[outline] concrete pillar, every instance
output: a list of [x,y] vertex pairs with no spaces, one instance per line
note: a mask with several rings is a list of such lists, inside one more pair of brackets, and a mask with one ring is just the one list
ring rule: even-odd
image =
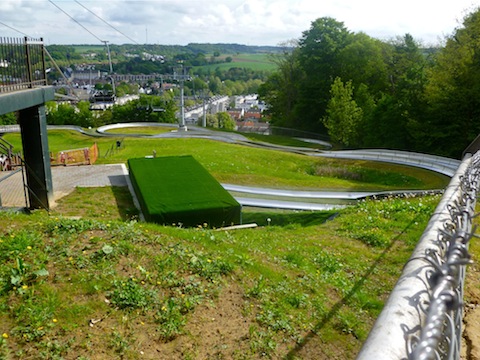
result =
[[44,208],[48,210],[53,204],[53,191],[49,149],[48,144],[45,105],[39,105],[20,110],[19,117],[23,147],[24,158],[26,165],[25,169],[27,181],[30,206],[31,209],[40,208]]

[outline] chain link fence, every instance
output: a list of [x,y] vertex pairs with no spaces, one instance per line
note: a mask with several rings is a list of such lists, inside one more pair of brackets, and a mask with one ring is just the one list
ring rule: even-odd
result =
[[473,157],[469,156],[464,159],[446,190],[417,246],[405,267],[401,276],[370,333],[356,360],[387,359],[397,360],[404,359],[426,360],[447,359],[459,359],[462,327],[463,308],[462,303],[465,268],[471,261],[468,249],[468,244],[474,232],[473,222],[480,175],[480,156],[477,152]]

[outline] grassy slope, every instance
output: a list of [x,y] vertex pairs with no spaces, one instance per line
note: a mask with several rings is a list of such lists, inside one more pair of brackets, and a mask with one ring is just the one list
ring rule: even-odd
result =
[[[41,211],[28,215],[0,213],[1,222],[8,225],[0,231],[0,333],[5,334],[0,343],[0,354],[8,358],[69,358],[81,356],[85,359],[108,358],[140,358],[191,359],[213,358],[254,359],[268,357],[275,359],[351,359],[357,353],[393,284],[396,280],[438,199],[434,197],[363,202],[359,206],[342,211],[334,220],[323,223],[322,213],[304,213],[305,218],[298,214],[288,223],[272,220],[269,226],[237,231],[215,231],[201,228],[187,229],[119,221],[130,215],[119,209],[130,208],[127,190],[122,188],[95,189],[80,189],[60,202],[59,206],[49,215]],[[83,220],[72,220],[61,215],[81,215]]]
[[[245,218],[263,225],[255,229],[220,232],[201,228],[186,229],[128,222],[136,214],[127,190],[123,188],[100,188],[96,189],[79,189],[61,201],[50,215],[40,211],[28,215],[0,213],[0,221],[5,225],[0,232],[0,354],[7,358],[129,358],[201,359],[207,358],[254,359],[268,357],[276,359],[353,359],[401,271],[437,202],[439,197],[369,201],[341,211],[337,217],[325,223],[331,213],[245,213]],[[355,180],[321,179],[312,165],[317,159],[202,140],[161,140],[127,139],[123,150],[101,162],[116,162],[151,151],[150,147],[165,155],[191,153],[218,178],[243,181],[252,184],[278,184],[294,187],[344,186],[361,187]],[[53,151],[92,145],[92,138],[63,132],[50,132],[50,143]],[[97,139],[102,152],[116,139]],[[425,186],[437,182],[426,172]],[[8,141],[20,141],[11,135]],[[83,218],[74,221],[71,216]]]

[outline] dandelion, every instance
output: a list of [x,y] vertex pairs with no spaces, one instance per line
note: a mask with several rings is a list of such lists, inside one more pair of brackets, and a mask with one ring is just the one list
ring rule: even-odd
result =
[[10,336],[6,333],[3,333],[2,336],[5,340],[6,339]]
[[59,321],[55,318],[51,321],[53,321],[53,323],[57,323]]
[[28,289],[28,285],[23,285],[22,288],[23,290],[27,290]]
[[27,250],[32,250],[32,247],[31,246],[27,246]]

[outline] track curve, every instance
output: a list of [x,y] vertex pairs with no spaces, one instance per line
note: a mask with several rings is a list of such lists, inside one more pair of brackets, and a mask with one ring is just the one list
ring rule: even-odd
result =
[[[61,126],[49,125],[48,130],[61,129],[77,131],[88,136],[109,137],[119,137],[117,136],[152,138],[202,138],[230,143],[236,143],[248,146],[259,147],[282,151],[297,153],[309,156],[378,161],[423,168],[451,177],[454,175],[461,161],[454,159],[437,156],[411,152],[380,149],[370,149],[339,151],[332,151],[283,146],[261,142],[253,141],[240,134],[214,131],[201,127],[191,126],[186,130],[177,130],[151,135],[108,133],[112,129],[152,126],[171,127],[177,124],[145,123],[120,123],[100,127],[95,130],[82,128],[77,126]],[[345,207],[359,199],[375,196],[395,195],[409,193],[416,194],[442,190],[420,191],[358,192],[346,191],[303,191],[285,190],[227,184],[222,184],[242,205],[247,206],[303,210],[327,210]],[[10,126],[7,132],[19,132],[19,126]]]

